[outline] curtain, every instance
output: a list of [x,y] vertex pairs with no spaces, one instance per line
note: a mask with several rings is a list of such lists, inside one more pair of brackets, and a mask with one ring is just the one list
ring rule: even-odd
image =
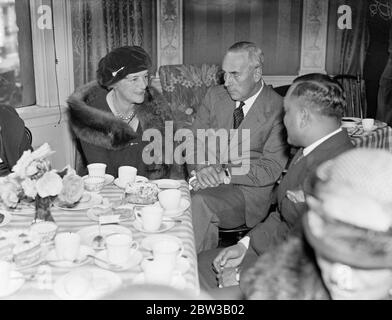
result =
[[157,61],[155,55],[156,50],[154,44],[156,41],[154,27],[155,1],[150,0],[146,1],[140,0],[71,0],[73,40],[74,68],[75,88],[96,78],[96,71],[99,60],[110,51],[117,47],[128,45],[138,45],[143,47],[152,57],[153,62]]

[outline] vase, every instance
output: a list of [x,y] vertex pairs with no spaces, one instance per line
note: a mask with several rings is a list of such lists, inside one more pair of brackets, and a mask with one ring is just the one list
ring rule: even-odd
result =
[[37,194],[35,201],[35,222],[42,221],[50,221],[54,222],[54,220],[51,213],[51,209],[52,201],[51,197],[41,197]]

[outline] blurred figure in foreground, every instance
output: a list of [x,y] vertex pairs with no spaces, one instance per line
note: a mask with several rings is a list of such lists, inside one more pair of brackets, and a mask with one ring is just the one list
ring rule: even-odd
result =
[[314,191],[312,196],[306,197],[309,209],[303,220],[306,238],[314,250],[301,237],[295,237],[260,257],[255,266],[243,275],[243,283],[246,296],[250,299],[331,299],[390,299],[392,284],[392,183],[392,156],[387,150],[355,149],[321,165],[317,172],[317,178],[314,183]]

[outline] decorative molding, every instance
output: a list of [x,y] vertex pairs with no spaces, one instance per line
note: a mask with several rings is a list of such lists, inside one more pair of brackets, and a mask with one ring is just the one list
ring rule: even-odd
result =
[[61,1],[53,1],[53,14],[54,28],[56,55],[57,60],[56,67],[58,83],[59,99],[60,105],[66,105],[66,100],[74,90],[73,52],[72,31],[71,8],[70,0],[63,0]]
[[52,0],[30,0],[31,25],[34,68],[35,85],[36,93],[36,104],[43,107],[57,106],[58,102],[56,80],[55,63],[54,40],[53,29],[41,29],[38,25],[38,20],[40,17],[38,11],[41,6],[47,6],[51,7]]
[[183,36],[182,38],[183,27],[182,0],[157,0],[157,21],[158,19],[157,28],[158,44],[157,48],[158,56],[158,70],[161,65],[182,64],[183,62]]
[[302,42],[301,51],[301,61],[299,75],[316,72],[322,73],[326,73],[326,67],[325,69],[326,60],[327,38],[328,3],[328,0],[303,0]]

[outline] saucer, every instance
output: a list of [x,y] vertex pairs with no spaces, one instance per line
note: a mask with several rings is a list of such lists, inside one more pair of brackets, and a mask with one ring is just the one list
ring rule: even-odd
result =
[[4,210],[0,210],[0,218],[2,218],[0,223],[0,227],[2,227],[8,224],[11,220],[12,215]]
[[133,222],[133,226],[139,231],[145,233],[161,233],[169,230],[173,228],[176,224],[175,222],[169,221],[162,221],[160,228],[156,231],[145,231],[140,221],[136,220]]
[[[182,256],[177,259],[176,264],[174,271],[174,272],[179,273],[183,275],[184,274],[189,270],[190,266],[190,262],[188,258]],[[154,260],[153,256],[151,256],[144,259],[141,264],[141,265],[143,269],[143,264],[150,260],[150,261]]]
[[[173,275],[170,283],[169,286],[173,287],[180,290],[184,290],[185,289],[187,284],[184,276],[180,274],[176,274],[174,275]],[[143,271],[142,273],[138,274],[133,280],[133,284],[147,284],[145,279],[145,275]]]
[[13,270],[12,272],[11,270],[9,282],[7,288],[1,289],[0,290],[0,297],[5,297],[11,295],[17,291],[22,287],[25,282],[25,280],[22,273]]
[[70,211],[74,211],[85,210],[102,203],[103,199],[101,195],[94,193],[85,192],[82,197],[78,204],[75,206],[70,208],[65,206],[59,205],[58,203],[54,202],[54,207],[64,210]]
[[157,184],[158,188],[163,189],[176,189],[180,188],[181,184],[180,181],[172,179],[157,179],[159,180],[154,180],[150,181],[150,182]]
[[[105,174],[104,179],[105,177],[104,185],[108,185],[112,183],[114,181],[114,177],[113,176],[109,174]],[[90,176],[86,175],[82,177],[83,180],[87,178],[88,177]]]
[[188,200],[181,198],[179,207],[177,209],[169,210],[164,210],[164,216],[173,218],[176,217],[181,216],[185,210],[186,210],[190,207],[190,203]]
[[110,271],[94,268],[90,268],[83,270],[74,270],[60,277],[55,283],[53,289],[54,293],[61,299],[66,300],[90,300],[99,299],[119,288],[122,284],[122,280],[120,276]]
[[[101,250],[105,248],[104,246],[98,247],[93,245],[93,240],[95,236],[99,235],[99,230],[98,225],[94,225],[92,226],[88,226],[81,229],[77,232],[81,237],[81,243],[87,246],[89,246],[96,250]],[[117,225],[107,224],[109,225],[101,225],[101,234],[104,238],[113,233],[128,234],[132,236],[132,231],[127,228],[123,226]]]
[[132,252],[127,262],[123,264],[115,264],[123,267],[120,269],[114,268],[110,268],[109,263],[110,265],[110,261],[108,260],[107,253],[107,249],[104,249],[97,253],[96,257],[109,262],[107,264],[97,259],[94,259],[94,263],[99,267],[103,268],[104,269],[115,271],[124,271],[135,267],[139,265],[143,258],[143,256],[141,252],[137,250],[133,249],[130,249]]
[[51,265],[55,267],[64,268],[72,268],[81,266],[87,263],[88,263],[91,258],[86,256],[89,255],[93,255],[95,254],[94,250],[90,247],[82,245],[80,247],[79,254],[77,258],[78,262],[67,261],[63,260],[58,260],[57,254],[55,248],[49,251],[49,252],[46,257],[47,262]]
[[165,240],[173,240],[177,242],[180,246],[183,246],[183,243],[181,239],[177,237],[172,235],[160,234],[155,234],[157,235],[152,235],[148,236],[141,241],[141,247],[142,247],[147,250],[151,251],[154,244]]
[[[147,177],[137,175],[134,182],[148,182],[148,178],[145,178]],[[117,179],[114,179],[114,184],[118,187],[122,189],[125,189],[126,186],[122,185],[120,185],[119,180],[119,178],[115,178]]]

